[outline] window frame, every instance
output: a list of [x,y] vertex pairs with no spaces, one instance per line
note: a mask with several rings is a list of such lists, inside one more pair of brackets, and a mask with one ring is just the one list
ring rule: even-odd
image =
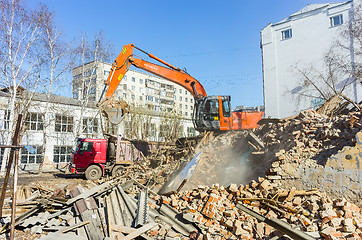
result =
[[[74,120],[73,116],[62,115],[60,114],[56,114],[55,117],[55,129],[54,129],[56,133],[72,133],[74,129]],[[60,118],[60,122],[56,121]],[[57,127],[59,127],[58,131],[57,128]],[[64,130],[65,127],[65,132]]]
[[[28,113],[25,120],[25,124],[26,130],[33,131],[42,131],[44,127],[44,125],[42,115],[41,113],[32,112],[28,112]],[[35,127],[35,129],[31,129],[33,128],[34,125]]]
[[[85,117],[83,119],[83,133],[86,134],[98,134],[99,130],[98,120],[97,118]],[[91,130],[91,131],[88,130],[92,129]]]
[[[31,153],[26,150],[25,148],[21,148],[20,155],[20,164],[39,164],[42,162],[43,152],[43,146],[39,145],[35,145],[37,146],[33,146],[36,151],[35,153]],[[30,160],[33,159],[34,159],[34,161]],[[25,161],[23,160],[26,159]]]
[[4,130],[8,130],[10,125],[10,119],[11,111],[9,110],[5,110],[4,113],[4,120],[3,118],[4,123],[3,128]]
[[[288,29],[281,31],[282,36],[282,40],[287,40],[292,38],[293,36],[292,32],[292,28],[288,28]],[[287,32],[288,34],[288,35],[286,34]]]
[[[54,146],[53,151],[53,163],[59,164],[62,163],[68,163],[72,161],[72,153],[73,151],[72,146]],[[61,150],[64,149],[64,152]],[[57,162],[56,159],[56,158],[58,158]],[[55,150],[59,149],[58,150],[58,151]],[[63,159],[64,161],[61,160]]]
[[[339,26],[343,24],[343,14],[340,14],[330,17],[330,27],[334,27]],[[336,21],[334,20],[338,19],[338,24],[336,24]]]

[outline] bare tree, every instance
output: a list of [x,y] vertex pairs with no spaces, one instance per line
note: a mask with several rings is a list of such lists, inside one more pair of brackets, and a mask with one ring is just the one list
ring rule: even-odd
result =
[[78,124],[75,128],[76,137],[82,133],[83,120],[84,114],[86,107],[90,101],[98,101],[95,99],[97,88],[97,79],[100,69],[96,70],[101,62],[108,61],[111,55],[111,43],[110,43],[104,39],[102,31],[99,31],[94,37],[93,41],[89,42],[86,35],[82,34],[81,40],[78,45],[75,51],[77,61],[76,63],[79,67],[73,70],[77,72],[76,75],[77,76],[73,84],[75,84],[75,88],[80,89],[80,94],[77,96],[80,101],[81,113]]
[[[5,144],[9,145],[15,124],[14,124],[16,105],[17,111],[23,113],[29,105],[32,94],[37,89],[40,78],[40,67],[43,57],[39,47],[39,43],[42,32],[42,27],[44,20],[44,9],[30,10],[19,0],[0,0],[0,7],[1,14],[0,25],[0,74],[0,86],[8,89],[10,94],[8,107],[9,115],[9,125]],[[23,87],[28,90],[27,99],[24,104],[19,104],[19,91]],[[7,161],[7,151],[5,151],[4,157],[2,162],[1,171],[4,172]]]
[[44,91],[46,94],[46,101],[43,113],[42,112],[43,126],[43,156],[40,164],[39,165],[39,172],[41,172],[44,163],[47,145],[47,140],[49,123],[52,119],[46,119],[48,113],[50,108],[50,101],[51,95],[59,89],[60,89],[71,84],[66,75],[73,64],[71,60],[70,61],[71,51],[70,44],[65,43],[62,38],[63,34],[56,26],[54,23],[54,13],[49,11],[47,7],[43,4],[42,8],[44,13],[44,24],[41,26],[43,34],[41,36],[41,41],[44,50],[43,67],[43,74],[44,78],[42,80]]

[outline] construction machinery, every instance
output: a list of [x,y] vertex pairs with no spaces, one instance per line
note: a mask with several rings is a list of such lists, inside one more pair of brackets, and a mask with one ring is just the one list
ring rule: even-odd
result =
[[[259,111],[244,111],[233,112],[231,109],[230,96],[208,96],[204,88],[199,81],[188,74],[185,70],[175,67],[161,59],[134,46],[134,44],[129,44],[124,46],[121,52],[115,60],[113,64],[99,102],[99,106],[112,123],[119,123],[126,112],[124,105],[119,109],[120,104],[116,104],[112,97],[116,89],[122,80],[131,65],[173,82],[183,87],[191,93],[195,100],[194,110],[192,119],[196,130],[200,132],[203,131],[223,131],[234,130],[251,129],[257,127],[257,123],[263,117],[263,112]],[[134,55],[134,49],[136,49],[162,64],[162,65],[155,64],[144,60]]]
[[[193,117],[194,126],[197,131],[221,131],[251,129],[257,127],[257,123],[263,117],[263,112],[259,111],[243,111],[231,112],[230,96],[207,96],[205,89],[199,82],[185,71],[173,66],[157,57],[142,50],[136,47],[132,43],[124,46],[121,52],[114,62],[98,104],[104,116],[108,118],[111,123],[118,124],[122,119],[128,110],[128,104],[124,101],[114,101],[113,97],[116,89],[122,80],[131,65],[166,79],[183,87],[193,95],[195,102]],[[124,166],[132,163],[125,153],[132,149],[136,148],[133,142],[126,141],[122,142],[119,136],[105,139],[96,139],[88,138],[78,139],[77,148],[73,155],[72,173],[85,173],[86,178],[94,180],[99,178],[107,173],[115,176]],[[133,53],[135,48],[165,66],[158,65],[135,57]]]

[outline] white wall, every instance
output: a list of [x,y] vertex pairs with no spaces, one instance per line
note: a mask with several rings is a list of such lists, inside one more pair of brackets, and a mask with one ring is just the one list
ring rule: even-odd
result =
[[[268,24],[261,32],[261,40],[263,63],[264,95],[265,111],[266,117],[272,117],[281,118],[291,116],[305,109],[313,107],[313,98],[298,98],[297,87],[301,85],[301,75],[292,67],[296,66],[300,69],[307,69],[312,66],[320,70],[324,69],[323,64],[323,56],[329,49],[334,40],[339,37],[339,31],[341,26],[348,24],[349,16],[352,3],[348,2],[337,6],[328,6],[311,11],[304,11],[300,14],[292,15],[287,19],[275,24]],[[330,17],[335,16],[343,13],[343,25],[332,27],[330,25]],[[282,40],[282,31],[290,28],[292,29],[292,38],[288,39]],[[352,88],[349,88],[347,95],[353,99],[355,96]]]

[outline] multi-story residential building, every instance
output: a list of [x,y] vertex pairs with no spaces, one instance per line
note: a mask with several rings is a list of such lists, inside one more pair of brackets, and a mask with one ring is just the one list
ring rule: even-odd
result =
[[[179,136],[191,136],[196,134],[191,120],[194,106],[194,99],[191,93],[181,86],[162,78],[142,72],[129,69],[126,73],[114,94],[115,99],[122,99],[132,106],[145,107],[149,110],[151,110],[153,115],[158,116],[162,118],[163,113],[173,112],[179,115],[184,123],[184,129]],[[84,96],[88,96],[91,101],[99,101],[104,88],[104,83],[108,78],[112,64],[95,61],[73,69],[73,98],[80,99]],[[128,127],[123,126],[123,131]]]
[[[341,33],[342,28],[347,28],[356,13],[357,0],[338,3],[316,4],[311,4],[281,21],[277,23],[269,23],[261,32],[261,43],[263,67],[264,96],[265,112],[266,117],[272,117],[281,118],[293,115],[304,109],[319,107],[323,102],[314,88],[310,86],[310,92],[306,93],[307,84],[303,84],[303,77],[301,72],[308,74],[311,70],[316,71],[314,81],[317,79],[319,73],[326,71],[327,67],[323,65],[324,61],[324,57],[336,40],[343,40]],[[357,84],[355,79],[350,79],[350,76],[344,75],[337,79],[336,87],[341,89],[345,86],[344,94],[358,103],[362,98],[362,93],[361,84]],[[349,55],[346,59],[352,66],[356,60],[353,51],[353,39],[347,39],[347,44],[351,43],[350,50],[347,50]]]

